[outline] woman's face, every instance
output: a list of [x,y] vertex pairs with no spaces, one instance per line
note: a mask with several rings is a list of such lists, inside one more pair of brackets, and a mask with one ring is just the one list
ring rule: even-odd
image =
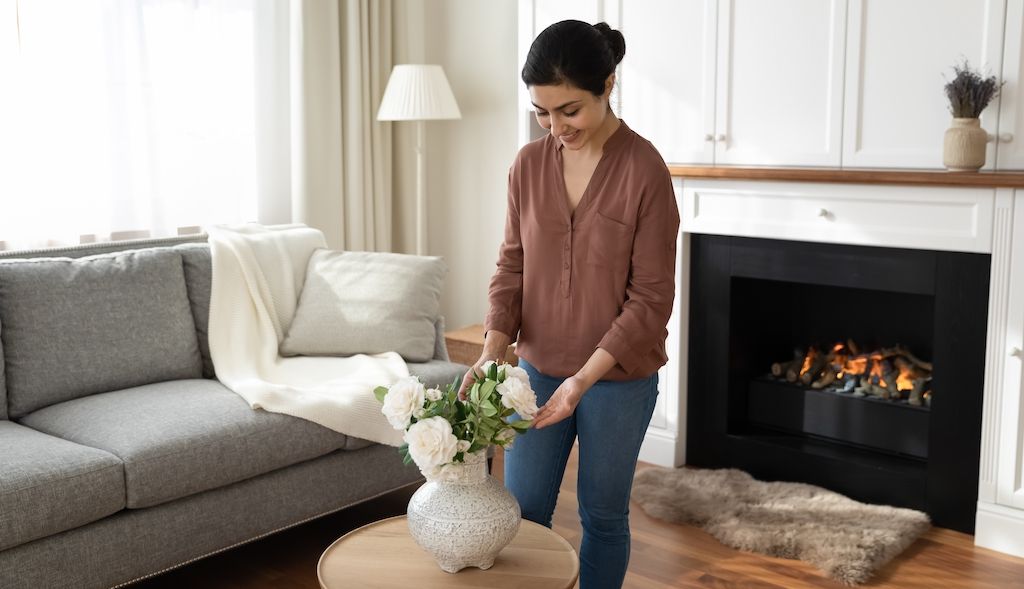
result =
[[599,97],[569,84],[529,86],[529,90],[539,125],[548,130],[554,138],[560,141],[565,148],[572,150],[578,150],[584,147],[606,120],[608,112],[608,96],[614,77],[609,77],[604,94]]

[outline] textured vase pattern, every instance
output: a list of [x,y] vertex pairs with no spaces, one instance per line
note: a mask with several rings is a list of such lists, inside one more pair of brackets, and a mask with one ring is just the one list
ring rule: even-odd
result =
[[950,171],[975,171],[979,169],[985,164],[986,154],[987,132],[980,127],[980,120],[976,118],[954,118],[950,127],[944,135],[943,163]]
[[408,522],[411,535],[419,546],[434,557],[442,570],[452,573],[471,566],[486,570],[492,566],[498,554],[517,534],[521,520],[520,507],[515,499],[505,487],[487,473],[485,451],[467,455],[465,465],[449,467],[445,477],[439,480],[428,480],[412,497],[408,506]]

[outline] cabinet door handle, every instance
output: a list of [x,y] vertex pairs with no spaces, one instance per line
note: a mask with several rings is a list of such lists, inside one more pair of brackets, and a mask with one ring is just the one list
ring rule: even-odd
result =
[[1011,133],[1003,133],[999,135],[999,141],[1004,143],[1008,143],[1013,141],[1014,137],[1015,136]]
[[708,133],[709,134],[705,134],[704,139],[706,141],[710,141],[714,140],[714,136],[712,134]]
[[719,134],[714,138],[718,141],[724,141],[726,140],[726,136],[723,134]]
[[997,138],[994,134],[990,133],[986,133],[986,143],[991,143],[996,142]]
[[1015,347],[1011,349],[1010,355],[1017,358],[1022,358],[1020,357],[1024,356],[1024,351],[1022,351],[1022,349],[1018,347]]
[[825,208],[821,208],[818,212],[818,216],[823,218],[827,218],[831,216],[831,212]]

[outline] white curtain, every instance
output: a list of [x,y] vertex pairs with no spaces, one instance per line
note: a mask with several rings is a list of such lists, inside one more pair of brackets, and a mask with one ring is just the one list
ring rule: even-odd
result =
[[20,248],[199,231],[202,225],[256,221],[265,223],[304,222],[324,230],[332,247],[390,250],[390,136],[373,117],[390,68],[390,1],[341,0],[0,0],[0,248]]
[[392,66],[391,43],[392,29],[391,0],[344,0],[340,3],[311,0],[293,0],[291,21],[292,57],[291,99],[292,219],[322,229],[330,247],[352,250],[391,251],[392,153],[390,129],[376,121],[376,113]]

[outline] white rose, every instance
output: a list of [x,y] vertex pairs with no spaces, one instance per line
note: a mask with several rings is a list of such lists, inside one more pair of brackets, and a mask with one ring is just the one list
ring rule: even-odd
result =
[[450,423],[442,417],[436,416],[418,422],[409,427],[404,436],[404,440],[408,445],[408,452],[421,471],[428,471],[436,467],[451,462],[457,452],[458,440],[454,434]]
[[468,450],[471,446],[471,442],[464,440],[459,440],[457,443],[457,452],[464,452]]
[[511,365],[506,363],[503,366],[505,373],[506,379],[511,378],[515,378],[521,381],[528,386],[530,385],[528,373],[521,367]]
[[390,387],[386,396],[381,410],[394,429],[401,430],[407,428],[415,411],[423,407],[425,394],[424,387],[416,377],[409,377],[398,381]]
[[528,384],[517,378],[514,378],[506,380],[495,388],[501,396],[501,402],[504,407],[514,409],[523,419],[532,419],[538,410],[536,403],[536,395]]
[[437,401],[441,399],[443,395],[442,391],[436,388],[426,389],[425,396],[430,401]]
[[426,409],[421,407],[421,408],[415,410],[413,414],[413,415],[417,420],[421,419],[425,416],[427,412]]

